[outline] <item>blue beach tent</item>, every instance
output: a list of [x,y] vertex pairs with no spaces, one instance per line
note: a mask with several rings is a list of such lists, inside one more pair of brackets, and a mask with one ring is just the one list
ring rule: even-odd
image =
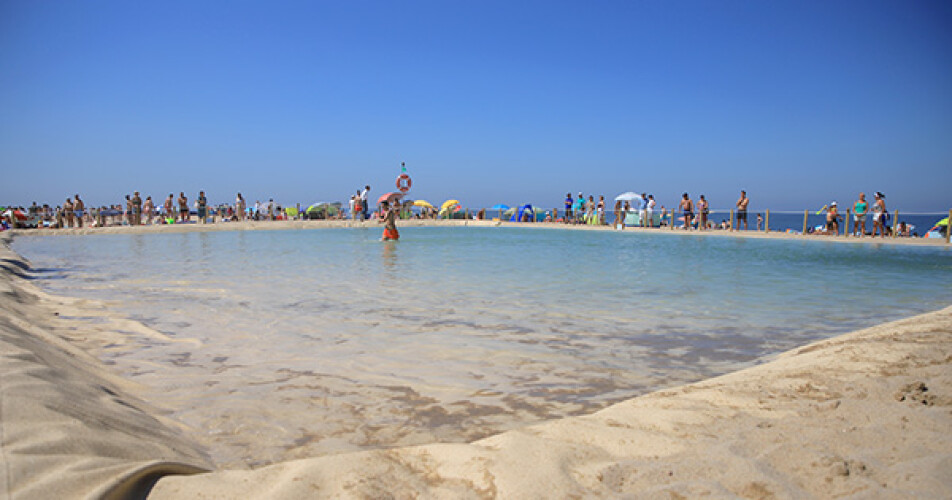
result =
[[517,222],[522,220],[524,214],[528,213],[531,218],[535,218],[535,209],[529,204],[525,204],[515,211],[509,221],[513,221]]

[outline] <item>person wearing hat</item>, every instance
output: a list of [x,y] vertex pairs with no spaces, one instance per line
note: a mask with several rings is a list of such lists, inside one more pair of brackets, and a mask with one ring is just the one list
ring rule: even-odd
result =
[[575,204],[575,220],[577,224],[582,218],[584,214],[585,204],[585,200],[582,192],[579,192]]
[[873,216],[873,238],[879,233],[881,237],[885,237],[886,235],[885,231],[887,227],[886,224],[887,213],[884,199],[885,195],[878,191],[875,195],[875,201],[872,208]]
[[835,201],[832,201],[827,209],[826,221],[826,225],[827,233],[838,237],[839,227],[839,218],[837,204]]

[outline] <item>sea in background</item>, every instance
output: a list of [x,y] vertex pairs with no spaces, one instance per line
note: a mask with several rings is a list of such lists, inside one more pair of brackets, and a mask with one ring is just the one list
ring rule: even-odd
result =
[[[923,237],[940,220],[948,217],[948,212],[918,213],[911,212],[907,213],[900,211],[897,222],[894,212],[890,212],[887,224],[891,228],[898,222],[905,222],[910,228],[910,236]],[[789,232],[799,234],[803,232],[804,226],[804,213],[800,211],[770,211],[769,227],[772,232]],[[825,228],[826,218],[826,213],[822,211],[810,210],[807,214],[807,231]],[[732,213],[728,210],[722,210],[714,209],[710,211],[708,219],[714,224],[730,221]],[[765,218],[761,229],[767,226],[766,211],[752,209],[748,214],[748,230],[757,230],[757,215],[759,214]],[[845,204],[840,210],[840,235],[846,231],[846,209],[848,208]],[[866,234],[872,235],[873,231],[873,225],[872,212],[866,216]],[[544,220],[547,213],[551,213],[551,209],[538,206],[539,211],[537,215],[539,221]],[[486,209],[487,218],[499,218],[500,211]],[[606,222],[610,224],[615,220],[613,212],[610,207],[606,213]],[[676,215],[676,226],[684,225],[679,211]],[[851,213],[849,217],[849,229],[852,235],[854,219]],[[564,216],[564,212],[559,208],[559,217]],[[510,217],[502,217],[508,221]]]
[[[12,248],[32,262],[39,285],[51,293],[105,301],[107,313],[135,319],[152,330],[130,328],[124,341],[104,346],[95,354],[125,377],[145,384],[143,397],[187,425],[220,465],[238,467],[354,450],[435,442],[468,441],[537,421],[587,413],[639,394],[736,370],[816,339],[947,306],[952,302],[952,252],[950,248],[839,244],[831,241],[713,238],[664,232],[568,231],[555,228],[406,227],[399,242],[379,242],[380,228],[68,236],[16,236]],[[76,322],[102,322],[93,312]]]

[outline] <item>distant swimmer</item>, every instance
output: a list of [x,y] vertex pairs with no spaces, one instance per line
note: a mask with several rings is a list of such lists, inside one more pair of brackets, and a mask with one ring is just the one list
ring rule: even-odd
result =
[[396,218],[396,210],[390,209],[389,203],[386,201],[382,202],[384,228],[383,236],[382,236],[381,241],[395,240],[399,240],[399,234],[397,230],[395,222]]

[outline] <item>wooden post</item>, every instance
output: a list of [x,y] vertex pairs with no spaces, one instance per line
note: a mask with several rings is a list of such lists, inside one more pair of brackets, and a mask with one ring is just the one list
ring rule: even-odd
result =
[[804,213],[802,234],[805,235],[807,234],[808,214],[808,210],[805,210]]
[[769,233],[769,229],[770,213],[769,209],[765,211],[765,229],[764,227],[765,233]]
[[850,222],[850,208],[847,208],[846,213],[846,217],[845,224],[844,237],[849,237],[850,233],[849,234]]
[[893,234],[892,238],[896,238],[899,236],[898,233],[900,211],[897,209],[894,214],[895,219],[894,221],[892,230]]
[[732,233],[735,229],[734,212],[732,208],[729,213],[729,219],[730,223],[729,228]]

